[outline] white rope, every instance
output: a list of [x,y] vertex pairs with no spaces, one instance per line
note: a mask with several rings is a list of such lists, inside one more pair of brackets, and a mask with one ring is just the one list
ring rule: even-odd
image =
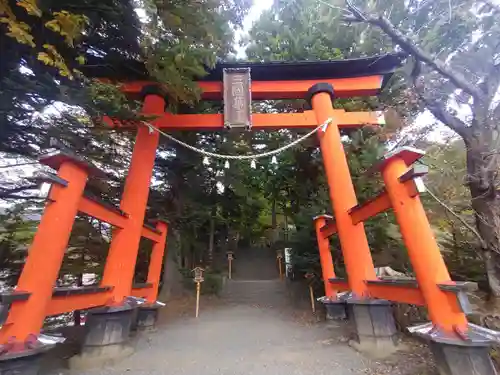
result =
[[252,160],[272,156],[280,153],[296,145],[314,134],[320,129],[326,130],[327,126],[333,122],[332,118],[328,118],[325,122],[319,125],[314,129],[290,143],[277,149],[259,154],[247,155],[227,155],[210,152],[195,147],[177,139],[169,134],[162,131],[150,123],[143,121],[143,124],[149,128],[151,132],[155,131],[167,138],[186,148],[203,155],[209,157],[228,160]]

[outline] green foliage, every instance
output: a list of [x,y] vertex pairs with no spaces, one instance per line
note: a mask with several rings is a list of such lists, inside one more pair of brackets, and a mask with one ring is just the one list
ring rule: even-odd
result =
[[39,212],[36,208],[30,207],[25,204],[18,204],[0,214],[0,268],[2,271],[0,275],[0,281],[8,286],[16,284],[24,263],[25,256],[27,255],[28,245],[31,241],[38,225],[38,220]]
[[[453,279],[460,280],[472,280],[478,282],[483,289],[487,287],[484,263],[478,252],[481,246],[477,238],[467,226],[453,215],[447,209],[430,197],[426,197],[424,203],[439,243]],[[431,145],[428,154],[425,159],[425,163],[431,168],[428,177],[429,189],[455,213],[461,217],[470,227],[474,228],[475,218],[471,205],[470,194],[466,186],[466,166],[465,149],[461,141],[456,140],[446,145]]]
[[190,0],[173,1],[167,0],[144,0],[143,5],[149,20],[144,27],[144,32],[142,38],[146,59],[146,65],[151,75],[160,81],[165,83],[170,99],[174,101],[193,103],[198,97],[199,91],[192,79],[206,75],[205,68],[214,66],[218,58],[226,57],[233,49],[233,27],[241,25],[242,19],[250,5],[250,0],[235,1],[225,0],[194,1]]
[[76,282],[80,286],[83,273],[96,274],[96,284],[102,275],[107,255],[109,245],[110,231],[105,224],[95,219],[87,217],[77,217],[73,227],[68,246],[63,263],[59,272],[59,279],[61,284],[66,284],[71,285]]
[[[108,103],[98,103],[99,98],[92,98],[93,88],[86,88],[89,83],[79,71],[86,62],[88,56],[103,55],[111,59],[117,56],[140,56],[139,36],[140,32],[139,24],[131,2],[127,0],[118,1],[109,6],[97,0],[75,1],[13,1],[1,0],[0,15],[28,26],[35,45],[21,43],[7,34],[7,29],[0,23],[0,102],[0,151],[36,159],[40,148],[47,143],[48,126],[41,121],[40,116],[49,105],[64,103],[75,107],[79,105],[80,111],[69,111],[77,116],[70,121],[81,126],[87,126],[92,123],[91,118],[95,115],[103,112]],[[86,110],[89,117],[84,124],[79,121]],[[64,112],[65,121],[69,121],[69,114]],[[77,152],[85,150],[78,147]]]

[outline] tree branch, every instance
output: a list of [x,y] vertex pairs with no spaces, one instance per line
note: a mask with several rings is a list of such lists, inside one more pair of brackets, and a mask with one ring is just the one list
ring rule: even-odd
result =
[[495,12],[500,12],[500,6],[492,2],[494,1],[488,0],[482,0],[483,4],[484,3],[491,8]]
[[45,199],[45,198],[38,196],[25,196],[13,194],[6,197],[0,197],[0,200],[11,200],[9,199],[18,200],[41,200]]
[[419,95],[420,98],[424,103],[426,107],[434,116],[434,117],[453,130],[458,134],[465,140],[469,139],[470,135],[470,130],[468,126],[462,121],[456,117],[452,115],[446,110],[442,104],[424,97],[423,95]]
[[469,138],[471,132],[468,126],[464,122],[447,111],[445,105],[439,101],[429,98],[424,95],[424,84],[420,79],[421,65],[419,60],[417,60],[411,73],[411,77],[415,92],[426,107],[434,116],[437,119],[461,136],[466,143]]
[[410,54],[420,61],[424,63],[443,76],[448,79],[458,88],[463,90],[479,101],[485,100],[485,94],[477,89],[475,85],[469,82],[459,73],[447,67],[444,63],[437,59],[435,59],[419,47],[408,37],[400,31],[384,16],[378,16],[376,17],[365,14],[352,4],[351,0],[346,0],[346,4],[352,15],[344,18],[349,22],[364,22],[378,27],[406,52]]
[[14,188],[10,189],[6,189],[0,190],[0,199],[6,199],[16,194],[17,193],[22,192],[26,190],[30,190],[38,188],[40,186],[37,184],[31,184],[33,185],[28,185]]
[[493,111],[493,119],[499,121],[500,119],[500,100],[499,102],[496,106]]
[[485,240],[484,240],[476,229],[466,222],[464,218],[457,214],[446,204],[442,201],[431,191],[427,188],[427,193],[437,202],[451,214],[457,219],[470,231],[474,234],[481,244],[482,248],[484,249],[488,248],[488,247]]
[[38,160],[33,162],[25,162],[14,164],[1,165],[0,168],[0,169],[13,168],[21,166],[30,165],[39,164]]
[[489,73],[486,79],[487,79],[488,83],[487,84],[488,107],[490,106],[498,91],[500,84],[500,64],[492,64],[488,73]]

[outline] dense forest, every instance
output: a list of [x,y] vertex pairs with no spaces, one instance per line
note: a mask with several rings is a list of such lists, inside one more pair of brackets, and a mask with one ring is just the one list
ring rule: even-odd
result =
[[[95,163],[107,172],[110,179],[92,181],[89,192],[118,204],[133,145],[134,133],[109,130],[99,119],[104,113],[126,119],[135,117],[140,104],[126,100],[115,85],[94,80],[91,73],[98,66],[112,67],[124,61],[142,62],[152,78],[162,83],[168,92],[170,111],[219,112],[221,105],[200,103],[195,80],[220,61],[237,60],[236,48],[244,50],[248,61],[336,60],[396,52],[405,57],[404,66],[394,75],[380,97],[336,100],[335,106],[349,110],[384,110],[387,124],[382,129],[364,128],[345,135],[345,146],[359,201],[373,196],[381,188],[380,181],[362,173],[386,152],[408,144],[428,151],[423,161],[430,169],[426,182],[429,192],[422,198],[453,279],[477,281],[483,294],[492,301],[500,300],[500,199],[498,195],[500,47],[500,6],[488,0],[430,1],[425,0],[360,2],[336,0],[277,0],[263,13],[235,46],[235,36],[251,5],[247,0],[235,1],[150,0],[76,1],[0,0],[0,229],[0,275],[5,286],[15,285],[44,203],[37,195],[37,159],[42,151],[54,147],[69,149]],[[225,269],[225,251],[262,242],[274,249],[292,248],[292,258],[298,273],[319,272],[319,262],[312,216],[331,211],[318,143],[313,137],[273,159],[259,159],[255,166],[248,162],[210,160],[163,138],[157,157],[149,200],[149,217],[164,217],[170,221],[168,264],[181,272],[201,263],[215,274]],[[111,235],[109,226],[82,215],[76,222],[60,278],[61,284],[81,283],[83,273],[101,274]],[[305,134],[301,132],[283,131],[276,132],[214,133],[178,132],[174,137],[203,150],[227,154],[248,154],[274,150]],[[376,266],[389,266],[401,272],[412,273],[393,215],[384,213],[366,223],[367,234]],[[254,103],[253,112],[299,112],[305,109],[305,101],[267,101]],[[136,268],[138,280],[144,277],[150,244],[144,242]],[[336,265],[342,274],[340,244],[333,238],[332,249]]]

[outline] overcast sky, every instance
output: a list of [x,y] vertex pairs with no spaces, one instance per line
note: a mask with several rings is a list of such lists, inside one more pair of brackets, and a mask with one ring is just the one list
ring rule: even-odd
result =
[[243,30],[238,30],[236,37],[235,49],[236,49],[238,58],[245,58],[245,48],[239,46],[239,42],[242,36],[248,32],[251,28],[253,24],[257,21],[263,11],[270,8],[274,2],[271,0],[253,0],[253,4],[249,11],[249,14],[245,18],[243,22]]

